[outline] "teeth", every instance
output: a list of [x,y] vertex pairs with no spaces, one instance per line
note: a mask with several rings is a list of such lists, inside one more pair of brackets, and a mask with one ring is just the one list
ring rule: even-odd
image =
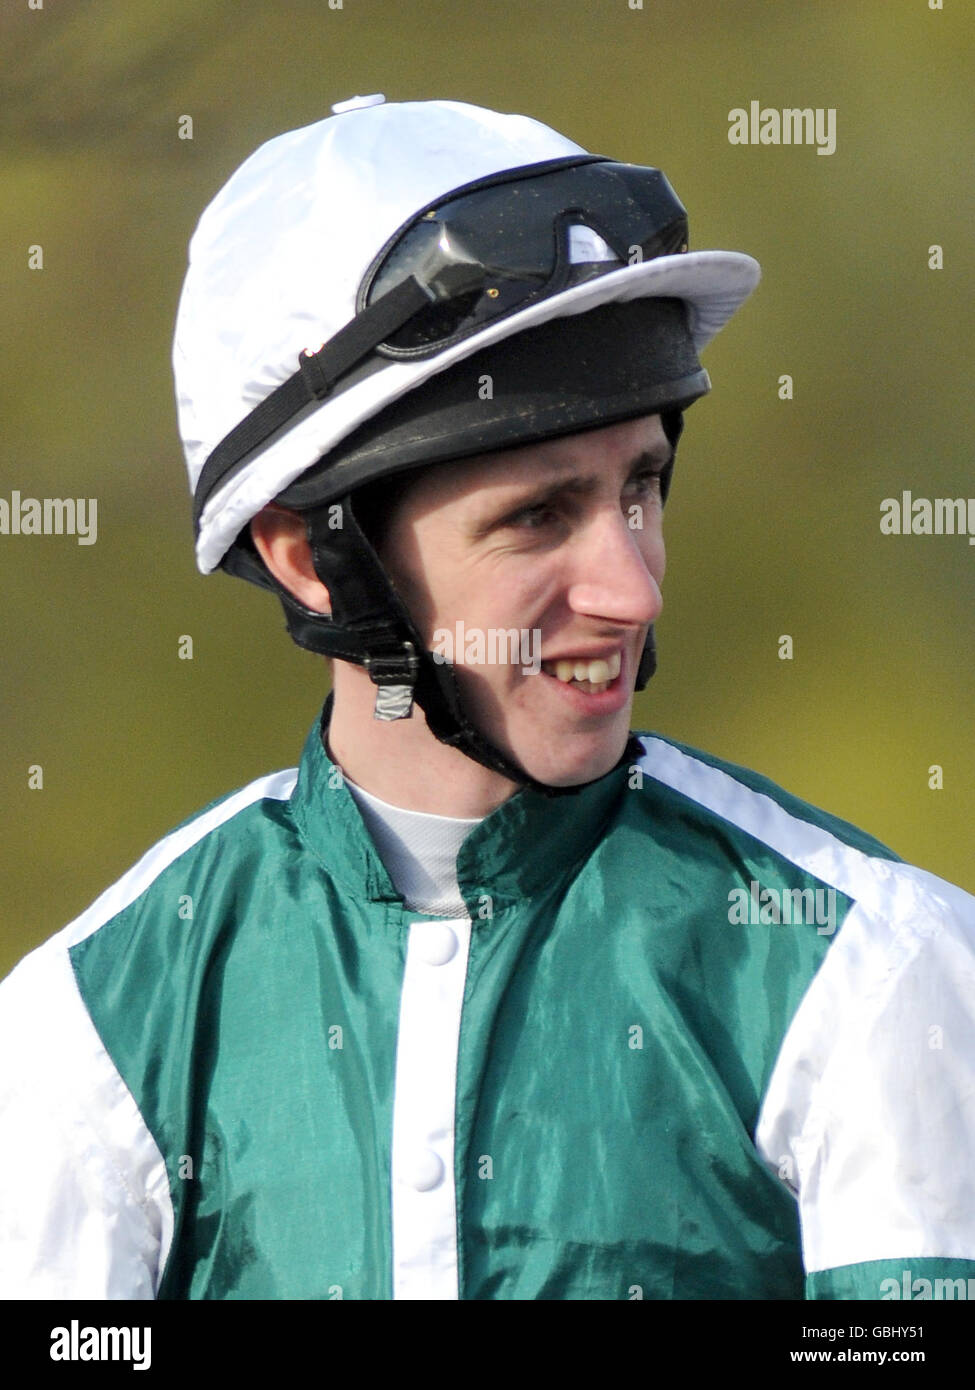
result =
[[598,659],[587,662],[564,659],[555,662],[553,673],[557,679],[565,683],[572,681],[585,682],[596,688],[595,693],[599,693],[621,673],[621,654],[617,651],[608,659]]

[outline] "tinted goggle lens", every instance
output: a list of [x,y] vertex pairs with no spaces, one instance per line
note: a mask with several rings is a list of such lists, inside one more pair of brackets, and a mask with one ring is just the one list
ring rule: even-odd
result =
[[[687,217],[667,179],[659,170],[596,158],[535,174],[472,185],[418,215],[383,248],[364,277],[359,295],[359,312],[412,275],[438,292],[438,300],[418,313],[376,350],[388,356],[434,352],[529,304],[625,264],[687,251]],[[571,259],[570,246],[572,224],[590,227],[607,243],[617,260]]]

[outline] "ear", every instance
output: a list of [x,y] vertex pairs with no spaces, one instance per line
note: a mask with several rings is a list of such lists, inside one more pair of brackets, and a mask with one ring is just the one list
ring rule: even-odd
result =
[[328,591],[315,572],[304,520],[300,515],[271,502],[251,520],[250,527],[253,542],[270,573],[305,606],[313,611],[330,615],[331,609]]

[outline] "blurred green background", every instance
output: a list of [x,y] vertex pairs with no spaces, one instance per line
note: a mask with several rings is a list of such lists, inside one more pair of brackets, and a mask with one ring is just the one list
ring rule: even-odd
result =
[[[784,6],[771,0],[648,0],[641,10],[622,0],[345,0],[339,9],[321,0],[47,0],[40,10],[9,0],[0,17],[4,96],[0,125],[0,301],[3,307],[0,495],[98,497],[98,544],[80,547],[72,537],[1,536],[4,738],[0,793],[4,814],[0,971],[79,912],[172,825],[254,776],[294,763],[326,689],[323,662],[291,646],[274,600],[222,575],[205,580],[194,571],[187,492],[172,397],[168,352],[188,240],[200,211],[236,167],[265,138],[327,116],[331,102],[379,90],[390,100],[447,97],[535,115],[597,153],[663,167],[690,211],[692,246],[746,249],[764,264],[764,285],[705,357],[715,391],[690,412],[668,514],[669,561],[659,674],[638,702],[634,721],[754,768],[883,839],[903,856],[974,891],[975,745],[972,722],[974,550],[963,537],[888,537],[879,533],[880,500],[906,490],[931,498],[975,495],[972,464],[972,24],[961,0],[858,0]],[[731,146],[727,113],[754,100],[770,107],[836,108],[837,148]],[[944,246],[944,269],[928,269],[929,245]],[[194,660],[178,660],[180,635],[193,635]],[[794,660],[778,659],[779,635],[793,636]],[[45,268],[28,270],[28,246],[40,244]],[[43,766],[43,790],[28,789],[28,766]],[[794,377],[794,400],[778,399],[778,378]],[[943,790],[928,789],[930,765],[943,767]],[[178,139],[179,118],[193,116],[193,140]]]

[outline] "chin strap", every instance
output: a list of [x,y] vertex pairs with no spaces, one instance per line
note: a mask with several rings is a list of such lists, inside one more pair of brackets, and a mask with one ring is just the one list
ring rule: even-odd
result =
[[[507,777],[525,788],[529,788],[551,798],[574,793],[592,783],[582,783],[564,787],[554,787],[539,782],[531,778],[521,770],[509,765],[512,771],[504,771]],[[640,740],[631,733],[621,756],[615,765],[603,777],[623,766],[631,766],[639,761],[644,754],[644,750]],[[320,719],[320,734],[323,747],[330,758],[327,737],[334,708],[334,691],[330,691],[326,699]],[[473,759],[475,755],[464,748],[460,749]]]

